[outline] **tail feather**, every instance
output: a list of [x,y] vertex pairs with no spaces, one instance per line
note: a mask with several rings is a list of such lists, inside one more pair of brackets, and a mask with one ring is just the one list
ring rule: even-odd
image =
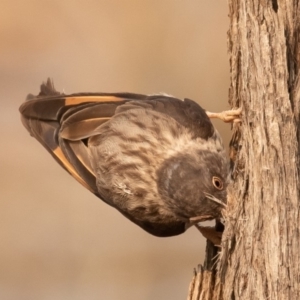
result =
[[47,80],[47,81],[42,83],[40,87],[40,90],[39,97],[50,96],[55,96],[64,95],[56,90],[54,86],[53,79],[52,81],[49,77]]

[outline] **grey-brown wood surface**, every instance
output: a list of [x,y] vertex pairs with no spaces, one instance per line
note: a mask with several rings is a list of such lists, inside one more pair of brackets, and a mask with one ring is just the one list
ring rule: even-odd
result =
[[[225,230],[223,234],[218,270],[198,270],[191,284],[189,299],[280,299],[285,300],[300,299],[300,254],[299,229],[300,225],[299,210],[299,126],[300,78],[299,80],[300,52],[299,38],[300,34],[300,2],[289,0],[271,1],[261,0],[229,0],[230,27],[228,37],[228,45],[230,57],[231,79],[229,101],[232,107],[243,107],[242,123],[236,132],[240,139],[234,143],[238,151],[234,169],[234,182],[229,191]],[[210,290],[219,290],[218,281],[222,283],[222,293],[211,293],[210,298],[201,298],[205,284],[203,278],[197,289],[193,283],[207,272],[214,273],[217,279],[210,282]]]

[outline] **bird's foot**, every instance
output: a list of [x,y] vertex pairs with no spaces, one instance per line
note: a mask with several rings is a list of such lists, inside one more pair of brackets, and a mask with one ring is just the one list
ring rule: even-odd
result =
[[240,117],[242,109],[240,108],[236,109],[234,109],[225,111],[218,113],[210,112],[206,111],[207,116],[210,118],[217,118],[227,123],[231,122],[234,123],[239,123],[241,122],[241,118]]
[[210,215],[206,215],[202,216],[198,216],[189,218],[189,221],[191,225],[194,225],[200,222],[203,222],[208,220],[212,220],[214,217]]
[[215,227],[205,226],[201,226],[198,224],[195,225],[197,228],[205,238],[212,242],[215,246],[219,246],[221,243],[222,236],[222,232],[216,231]]
[[205,215],[201,216],[198,216],[189,218],[185,224],[185,228],[186,230],[192,226],[193,226],[199,223],[200,222],[202,222],[214,219],[214,216],[210,215]]

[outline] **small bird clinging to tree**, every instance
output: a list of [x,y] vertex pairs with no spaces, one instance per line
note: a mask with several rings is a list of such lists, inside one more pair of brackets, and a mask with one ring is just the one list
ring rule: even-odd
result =
[[[127,218],[151,234],[163,237],[181,234],[189,227],[201,221],[209,220],[221,217],[221,211],[226,202],[226,190],[229,179],[229,171],[228,160],[220,137],[208,117],[220,117],[215,114],[206,112],[194,101],[187,99],[183,101],[169,96],[159,95],[148,96],[128,93],[87,93],[64,95],[55,90],[52,82],[49,78],[46,83],[42,83],[40,94],[36,96],[29,95],[20,108],[23,123],[27,130],[46,148],[59,164],[84,186],[101,199],[118,210]],[[232,116],[222,115],[227,121],[234,120],[236,112]]]

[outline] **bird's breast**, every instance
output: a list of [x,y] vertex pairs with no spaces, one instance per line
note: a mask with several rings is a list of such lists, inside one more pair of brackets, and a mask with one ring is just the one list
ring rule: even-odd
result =
[[144,218],[157,215],[162,216],[173,213],[167,206],[157,187],[158,177],[157,173],[164,161],[177,153],[184,150],[189,144],[193,143],[189,134],[183,127],[174,120],[162,117],[158,112],[150,112],[140,108],[140,112],[128,112],[117,115],[103,126],[103,131],[98,135],[91,138],[88,145],[91,155],[91,160],[97,179],[97,187],[101,195],[104,195],[112,205],[124,211],[137,214]]

